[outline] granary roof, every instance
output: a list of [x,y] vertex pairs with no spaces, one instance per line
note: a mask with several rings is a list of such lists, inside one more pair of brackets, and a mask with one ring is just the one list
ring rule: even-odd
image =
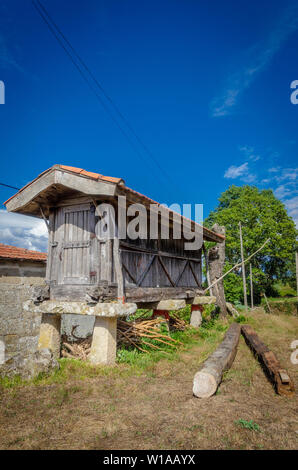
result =
[[44,253],[26,249],[13,246],[7,245],[0,243],[0,259],[22,260],[39,261],[45,262],[47,259],[47,253]]
[[[144,195],[126,186],[123,178],[112,177],[70,166],[62,165],[54,165],[18,191],[18,192],[4,203],[9,211],[41,217],[40,206],[47,216],[47,207],[56,200],[64,196],[71,196],[72,193],[77,192],[91,196],[106,196],[111,197],[123,194],[127,195],[128,199],[146,204],[154,204],[160,206],[159,203]],[[221,242],[226,238],[222,235],[214,232],[204,227],[204,239],[211,241]],[[192,222],[193,225],[199,225]],[[172,214],[174,212],[168,211]]]

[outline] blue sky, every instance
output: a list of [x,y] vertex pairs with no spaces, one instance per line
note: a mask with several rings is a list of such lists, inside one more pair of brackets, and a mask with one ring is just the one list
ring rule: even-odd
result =
[[[298,106],[290,103],[291,82],[298,79],[298,1],[177,1],[173,0],[151,1],[92,0],[74,1],[42,0],[43,4],[159,163],[161,170],[139,146],[142,157],[136,153],[100,104],[38,14],[30,1],[5,0],[0,3],[0,78],[5,84],[5,104],[0,106],[0,130],[1,182],[20,187],[54,164],[61,163],[108,175],[124,177],[127,185],[161,202],[168,203],[204,203],[204,216],[216,207],[219,195],[231,184],[254,184],[261,188],[272,188],[277,196],[284,201],[290,214],[298,221],[297,151],[298,147]],[[46,249],[46,236],[44,222],[5,213],[4,205],[0,212],[0,242],[36,249]],[[15,192],[0,186],[1,201],[5,200]]]

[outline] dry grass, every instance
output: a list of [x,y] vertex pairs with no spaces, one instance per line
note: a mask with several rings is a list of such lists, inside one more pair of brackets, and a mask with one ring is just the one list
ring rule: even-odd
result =
[[[200,363],[216,346],[216,342],[200,339],[197,344],[174,360],[163,359],[136,373],[136,369],[123,363],[112,369],[89,368],[68,363],[68,376],[60,381],[51,381],[11,388],[0,388],[0,449],[205,449],[297,449],[298,426],[297,419],[297,399],[277,396],[254,357],[241,338],[237,355],[231,370],[225,373],[224,379],[216,395],[208,399],[197,399],[192,396],[192,379]],[[280,361],[294,379],[296,391],[298,387],[297,367],[290,362],[290,343],[298,337],[298,318],[285,315],[265,315],[261,309],[256,309],[250,316],[249,321],[263,340],[277,355]],[[252,421],[258,424],[260,431],[242,428],[238,420]],[[217,338],[219,343],[224,333],[219,332]]]

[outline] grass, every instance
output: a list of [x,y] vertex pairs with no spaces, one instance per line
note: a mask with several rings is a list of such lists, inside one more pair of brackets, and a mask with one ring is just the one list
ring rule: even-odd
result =
[[[144,344],[140,345],[147,353],[141,351],[133,347],[119,348],[117,352],[117,363],[116,367],[93,366],[87,362],[84,362],[77,359],[71,359],[63,358],[59,359],[60,368],[49,375],[41,374],[31,380],[24,380],[17,376],[0,378],[0,386],[6,389],[18,387],[23,387],[31,384],[38,385],[64,384],[74,377],[80,380],[85,380],[99,376],[113,376],[128,377],[134,374],[139,375],[144,373],[152,377],[152,367],[160,361],[165,359],[170,362],[179,361],[180,354],[189,350],[193,346],[199,343],[205,343],[207,347],[206,352],[207,356],[210,349],[215,343],[219,341],[223,333],[227,330],[229,323],[225,321],[219,320],[218,316],[212,318],[209,314],[210,309],[207,309],[203,316],[202,326],[198,329],[192,328],[188,328],[184,331],[174,331],[170,333],[171,337],[180,342],[174,347],[146,338],[146,342],[158,346],[162,350],[152,350],[148,345]],[[188,305],[180,314],[181,317],[189,321],[190,313],[190,308]],[[145,315],[147,311],[142,311],[138,310],[136,314],[130,317],[130,321]],[[162,323],[160,330],[163,334],[169,334],[166,328]]]
[[[295,449],[297,445],[296,400],[277,396],[254,356],[241,337],[235,360],[230,370],[226,372],[216,394],[208,399],[197,399],[192,396],[192,383],[194,375],[202,363],[221,341],[232,320],[222,321],[206,311],[201,328],[176,334],[183,344],[176,350],[154,351],[147,354],[132,350],[118,350],[118,361],[115,367],[96,367],[78,360],[60,359],[60,369],[49,376],[41,376],[27,383],[18,378],[0,380],[0,449],[9,449],[179,449]],[[252,325],[262,339],[276,354],[282,364],[297,384],[297,367],[290,362],[290,344],[298,335],[297,317],[282,314],[278,315],[265,314],[262,309],[258,308],[245,314],[243,321]]]
[[256,431],[260,432],[260,427],[257,423],[253,422],[253,420],[248,421],[244,419],[239,419],[234,421],[236,425],[238,425],[243,428],[252,431]]

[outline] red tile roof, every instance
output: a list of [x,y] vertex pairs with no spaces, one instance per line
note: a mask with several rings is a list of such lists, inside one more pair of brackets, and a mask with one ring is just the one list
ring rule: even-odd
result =
[[[44,174],[52,170],[53,169],[58,168],[86,177],[97,180],[102,180],[110,182],[116,184],[123,183],[122,187],[126,191],[139,197],[148,202],[153,203],[159,205],[159,203],[144,195],[126,186],[123,179],[115,177],[105,176],[101,174],[87,171],[83,169],[59,164],[55,164],[51,168],[47,170],[42,173],[30,183],[29,183],[18,191],[20,192],[25,188]],[[204,227],[204,234],[208,233],[212,234],[216,233],[211,230]],[[224,240],[225,236],[221,234],[216,234],[220,239]],[[11,199],[15,197],[19,193],[17,193],[6,201],[3,203],[5,204]],[[189,220],[185,217],[182,218]]]
[[0,243],[0,259],[7,259],[22,260],[41,261],[45,262],[47,259],[47,253],[44,253],[26,249],[21,248]]
[[58,164],[54,165],[50,168],[46,170],[39,175],[32,181],[28,183],[23,187],[15,194],[2,204],[4,204],[4,205],[12,199],[18,194],[35,181],[46,173],[56,168],[58,168],[87,177],[93,179],[98,180],[102,180],[117,184],[123,181],[123,179],[122,178],[106,176],[98,173],[92,172],[87,171],[83,169],[64,165],[63,165]]
[[105,176],[101,174],[96,173],[87,171],[80,168],[73,167],[64,165],[56,165],[58,166],[62,169],[75,173],[94,179],[101,179],[107,181],[113,182],[114,183],[118,183],[123,180],[121,178]]

